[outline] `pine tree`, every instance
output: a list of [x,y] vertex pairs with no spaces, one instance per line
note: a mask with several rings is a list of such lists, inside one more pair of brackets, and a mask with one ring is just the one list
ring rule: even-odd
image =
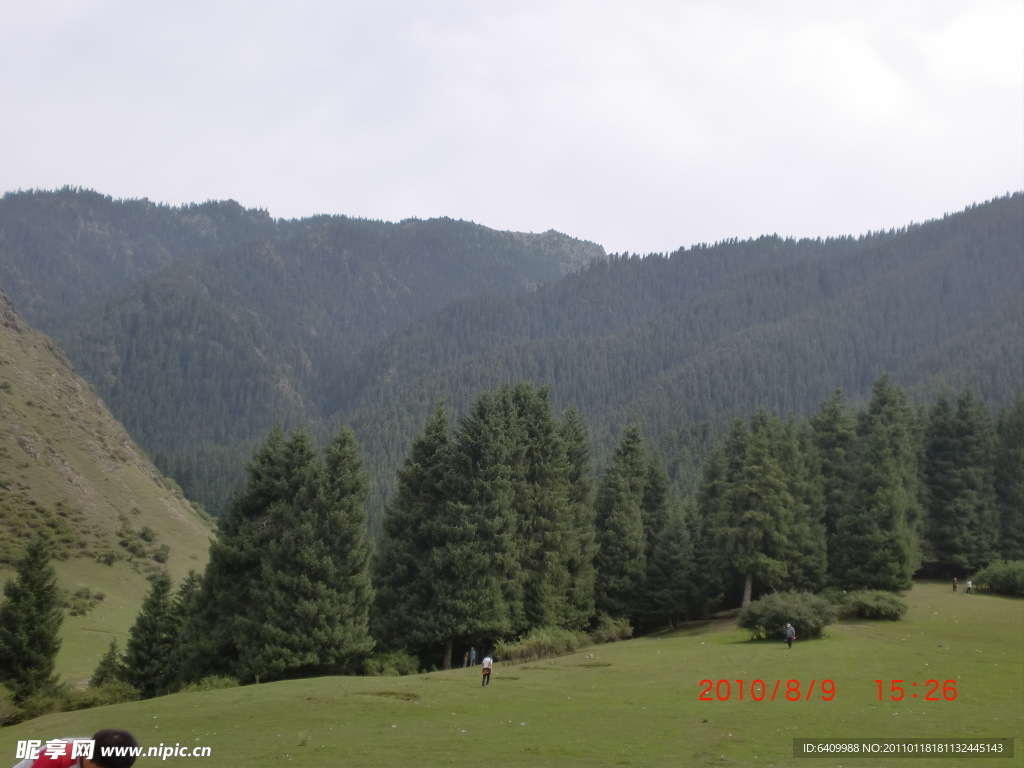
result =
[[172,583],[168,574],[161,572],[151,577],[151,587],[143,601],[140,611],[130,631],[123,660],[121,679],[138,690],[143,698],[151,698],[163,692],[162,685],[164,674],[174,647],[179,628],[174,616],[174,610],[171,593]]
[[613,618],[633,618],[640,610],[646,571],[645,544],[642,501],[648,473],[642,435],[638,426],[632,423],[623,433],[609,466],[602,475],[596,501],[595,523],[597,534],[598,550],[595,558],[596,576],[595,596],[597,608]]
[[828,540],[834,535],[837,520],[844,514],[850,502],[853,480],[853,456],[857,441],[855,420],[847,407],[842,390],[837,390],[830,399],[824,402],[817,413],[810,420],[817,461],[817,472],[823,498],[823,520]]
[[649,558],[653,551],[668,522],[669,516],[669,496],[671,483],[663,461],[652,454],[648,458],[647,476],[641,504],[643,511],[645,542],[645,558]]
[[49,545],[41,538],[37,538],[29,545],[12,578],[3,585],[4,600],[0,606],[0,680],[12,693],[16,704],[34,695],[49,695],[55,693],[58,680],[55,670],[56,659],[61,643],[59,632],[63,617],[55,571],[51,562]]
[[742,461],[742,470],[725,491],[723,517],[715,523],[717,542],[744,578],[743,606],[751,602],[755,581],[760,587],[779,588],[785,584],[788,576],[787,556],[791,553],[790,536],[792,532],[794,502],[779,464],[773,455],[770,419],[765,411],[759,410],[752,419],[750,435]]
[[123,680],[125,676],[123,661],[118,642],[116,638],[111,641],[107,651],[97,664],[89,683],[89,687],[98,687],[113,682]]
[[877,428],[881,428],[899,480],[898,494],[893,502],[900,505],[910,538],[912,571],[920,564],[920,546],[925,524],[925,517],[920,500],[923,495],[920,478],[921,455],[923,451],[922,425],[917,415],[910,406],[902,389],[890,382],[888,375],[882,375],[874,384],[867,409],[859,414],[857,420],[857,434],[859,439],[871,435]]
[[559,429],[568,460],[567,486],[567,502],[573,534],[567,545],[567,566],[569,573],[567,596],[569,611],[565,627],[575,630],[582,630],[588,625],[595,612],[595,582],[596,574],[594,562],[597,549],[594,502],[594,485],[592,475],[592,457],[587,426],[577,406],[571,406],[564,412]]
[[728,490],[739,482],[743,468],[743,462],[750,437],[746,422],[738,416],[733,421],[724,439],[710,449],[701,466],[701,472],[696,494],[695,508],[688,517],[691,536],[694,543],[699,593],[707,597],[703,605],[705,616],[712,605],[717,605],[725,601],[726,587],[738,574],[726,548],[721,546],[720,526],[730,517]]
[[435,616],[434,553],[445,543],[433,537],[432,521],[441,518],[449,500],[448,479],[451,473],[451,450],[448,414],[443,404],[438,404],[425,426],[423,434],[414,440],[403,465],[398,471],[396,490],[387,507],[383,521],[383,533],[374,568],[376,592],[373,610],[373,635],[388,649],[404,648],[420,654],[443,640]]
[[999,535],[998,552],[1003,560],[1024,560],[1024,395],[1019,395],[1012,406],[1001,413],[997,428],[997,443],[994,474],[994,486],[999,517]]
[[273,533],[262,542],[260,580],[252,587],[259,596],[258,603],[244,608],[239,617],[245,632],[239,642],[238,677],[243,680],[266,680],[342,673],[373,648],[367,627],[370,596],[364,505],[369,488],[352,431],[342,429],[327,452],[326,461],[317,455],[307,434],[296,430],[288,444],[288,466],[292,468],[294,496],[274,502],[266,509],[267,528]]
[[512,457],[512,480],[515,511],[518,519],[517,544],[524,584],[523,599],[527,627],[565,627],[570,624],[571,610],[569,601],[570,565],[575,549],[572,512],[568,501],[569,465],[567,453],[551,409],[547,388],[538,389],[525,382],[515,386],[508,394],[511,400],[510,418],[515,425],[508,435]]
[[182,635],[196,646],[182,649],[182,658],[201,662],[183,664],[190,678],[212,673],[229,674],[244,682],[336,673],[349,669],[371,646],[367,628],[367,614],[370,597],[367,568],[368,554],[363,507],[368,489],[352,433],[342,430],[324,458],[317,453],[308,434],[298,429],[288,438],[276,427],[249,463],[247,487],[233,499],[229,514],[212,549],[197,608]]
[[204,665],[193,655],[201,651],[200,644],[196,642],[191,633],[199,630],[203,578],[194,571],[190,571],[177,590],[172,605],[172,612],[178,631],[169,659],[161,680],[161,688],[166,691],[173,692],[192,680],[197,680],[202,676],[197,671]]
[[835,585],[844,589],[873,589],[897,591],[909,588],[917,563],[914,536],[907,521],[905,489],[897,459],[893,454],[890,432],[881,420],[869,422],[869,431],[858,439],[851,504],[845,514],[838,520],[829,553],[831,579]]
[[827,575],[826,533],[822,517],[824,505],[820,483],[815,471],[810,427],[805,424],[799,425],[790,418],[778,431],[774,450],[781,470],[787,481],[787,488],[793,503],[789,536],[789,549],[785,557],[788,564],[788,590],[816,592],[825,586]]
[[507,402],[499,393],[485,392],[479,396],[459,425],[453,440],[451,473],[447,477],[448,494],[438,516],[425,522],[428,539],[437,543],[429,557],[429,576],[433,589],[431,638],[442,646],[444,667],[449,668],[455,642],[475,643],[508,635],[525,627],[521,557],[516,541],[517,523],[513,508],[513,494],[505,429],[508,422]]
[[994,559],[999,526],[993,473],[995,436],[994,427],[988,413],[968,390],[958,398],[955,413],[946,398],[941,398],[932,410],[925,454],[925,484],[928,503],[928,539],[933,555],[940,562],[968,572],[979,569]]
[[684,514],[677,510],[670,514],[662,532],[657,538],[648,561],[646,580],[645,621],[653,625],[659,622],[667,624],[670,629],[676,629],[681,618],[692,618],[694,605],[696,601],[695,586],[695,566],[693,544]]

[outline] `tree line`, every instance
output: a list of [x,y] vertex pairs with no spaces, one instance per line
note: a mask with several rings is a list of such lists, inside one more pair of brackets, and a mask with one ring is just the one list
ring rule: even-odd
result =
[[[839,390],[802,422],[759,409],[749,419],[737,418],[701,464],[698,484],[686,495],[670,482],[663,461],[635,423],[625,426],[605,467],[595,474],[589,427],[575,406],[556,416],[547,389],[525,382],[482,392],[456,424],[439,403],[408,451],[386,509],[379,541],[371,542],[365,509],[369,485],[360,448],[351,429],[342,429],[322,452],[306,431],[274,428],[248,462],[246,485],[236,494],[211,549],[206,572],[190,575],[175,591],[167,575],[155,577],[123,652],[113,645],[93,681],[119,681],[150,697],[214,676],[250,682],[364,671],[371,654],[397,653],[413,659],[417,668],[452,665],[453,654],[549,628],[582,631],[616,620],[645,631],[698,619],[778,590],[906,590],[924,563],[931,575],[964,576],[1000,560],[1024,560],[1024,393],[996,416],[969,390],[921,407],[883,375],[864,409],[854,410]],[[0,608],[0,680],[18,699],[53,684],[54,588],[43,550],[35,544]]]

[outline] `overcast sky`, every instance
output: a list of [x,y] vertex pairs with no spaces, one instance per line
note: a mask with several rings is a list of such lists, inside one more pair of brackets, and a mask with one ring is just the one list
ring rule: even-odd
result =
[[498,0],[237,0],[0,0],[0,191],[82,186],[119,198],[143,197],[173,205],[229,198],[287,219],[327,213],[391,220],[448,216],[502,229],[538,232],[553,229],[602,244],[610,252],[666,252],[696,243],[771,233],[796,237],[858,234],[937,217],[1024,187],[1024,4],[1019,0]]

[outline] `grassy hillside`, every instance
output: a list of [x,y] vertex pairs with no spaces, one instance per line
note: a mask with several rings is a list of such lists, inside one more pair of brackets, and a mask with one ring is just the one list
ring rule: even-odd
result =
[[27,542],[43,533],[54,542],[59,583],[71,595],[83,591],[77,602],[87,612],[67,618],[59,670],[76,680],[88,674],[114,634],[123,636],[133,620],[147,586],[146,575],[165,568],[176,578],[205,565],[211,523],[183,498],[176,484],[162,477],[92,390],[73,370],[54,342],[28,326],[0,293],[0,583],[9,577]]
[[[131,728],[143,745],[209,746],[212,756],[203,764],[267,768],[293,761],[306,766],[665,766],[776,766],[802,764],[792,758],[792,738],[973,737],[1014,737],[1018,751],[1024,747],[1020,702],[1024,688],[1024,658],[1021,653],[1024,601],[981,595],[951,594],[945,584],[918,584],[907,598],[911,608],[904,622],[849,622],[831,627],[824,640],[798,641],[790,651],[782,642],[752,643],[728,621],[662,636],[591,648],[567,657],[519,665],[497,664],[492,686],[481,689],[478,669],[446,671],[405,678],[323,678],[165,697],[145,702],[45,717],[0,731],[0,753],[13,762],[16,740],[90,733],[111,726]],[[775,701],[738,701],[735,691],[728,701],[699,701],[703,680],[766,680],[783,682]],[[956,679],[955,701],[911,699],[911,681]],[[898,767],[959,765],[958,759],[853,760],[855,764]],[[909,681],[904,701],[878,700],[876,679]],[[801,701],[787,701],[783,695],[788,680],[800,681]],[[817,693],[823,680],[835,681],[835,697],[827,702]],[[848,761],[823,759],[807,765],[845,765]],[[194,758],[168,758],[167,765],[191,763]],[[818,687],[809,700],[804,697],[813,679]]]

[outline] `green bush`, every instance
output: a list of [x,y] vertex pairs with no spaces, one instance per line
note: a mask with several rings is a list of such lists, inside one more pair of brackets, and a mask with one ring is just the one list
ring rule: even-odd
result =
[[0,727],[18,722],[20,718],[20,708],[15,704],[13,693],[4,685],[0,683]]
[[495,647],[495,656],[503,661],[510,662],[533,661],[572,653],[587,642],[586,636],[559,628],[541,627],[532,631],[524,637],[512,642],[498,642]]
[[837,621],[837,610],[826,600],[811,593],[793,592],[782,592],[767,595],[749,604],[741,611],[738,620],[740,626],[750,631],[752,640],[782,639],[786,624],[792,622],[799,638],[812,638],[821,637],[824,627]]
[[367,676],[400,676],[417,674],[419,670],[419,663],[416,657],[402,651],[392,651],[392,652],[373,654],[363,661],[363,673]]
[[633,636],[633,629],[627,619],[614,619],[604,614],[598,616],[597,626],[589,635],[591,641],[596,644],[626,640]]
[[141,700],[141,695],[137,689],[123,681],[111,680],[97,686],[91,686],[87,688],[70,692],[64,705],[66,710],[77,710]]
[[901,597],[891,592],[879,590],[861,590],[849,593],[840,609],[841,614],[845,617],[853,617],[872,620],[887,620],[896,621],[901,619],[909,608]]
[[212,675],[203,678],[197,682],[191,683],[181,688],[178,692],[190,693],[238,687],[239,683],[237,679],[225,676],[217,675]]
[[1024,597],[1024,561],[1013,561],[993,564],[977,573],[973,578],[975,588],[983,591],[1018,597]]

